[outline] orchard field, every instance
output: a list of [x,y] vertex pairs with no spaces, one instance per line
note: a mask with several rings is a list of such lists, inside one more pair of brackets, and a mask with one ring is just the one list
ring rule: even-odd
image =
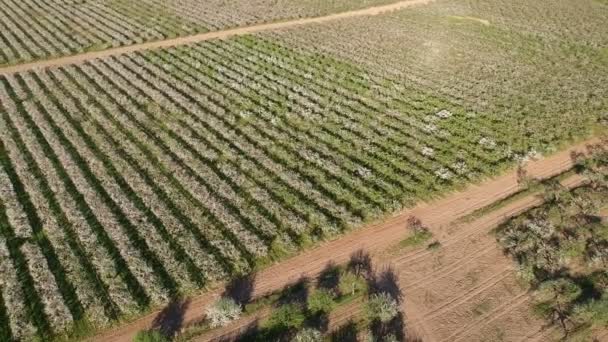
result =
[[234,1],[212,0],[203,2],[191,0],[172,0],[168,1],[150,0],[137,1],[125,0],[1,0],[0,5],[0,64],[12,64],[139,43],[247,25],[305,17],[325,15],[337,12],[394,2],[390,0],[262,0]]
[[545,203],[507,221],[497,229],[497,238],[506,253],[517,262],[519,276],[529,284],[532,292],[534,312],[558,328],[551,338],[557,340],[561,338],[574,341],[603,340],[593,334],[604,330],[608,321],[608,221],[605,216],[608,199],[608,148],[600,145],[593,148],[592,157],[586,160],[581,159],[577,168],[587,177],[588,183],[571,190],[562,186],[557,182],[546,183],[543,195]]
[[270,33],[290,46],[336,56],[384,75],[398,75],[404,83],[410,84],[486,117],[486,121],[492,122],[495,134],[504,136],[511,146],[518,149],[529,147],[538,150],[555,150],[559,143],[585,133],[599,120],[608,120],[608,28],[608,5],[605,1],[587,0],[580,1],[556,0],[537,2],[522,0],[511,1],[507,4],[501,1],[467,0],[463,1],[438,1],[385,15],[341,20],[321,25],[314,25]]
[[[249,271],[305,247],[411,205],[497,173],[516,163],[538,157],[606,128],[608,120],[608,53],[606,47],[608,6],[592,0],[508,3],[469,0],[460,2],[443,1],[368,18],[344,19],[336,22],[88,60],[70,65],[0,75],[0,273],[0,340],[23,339],[71,330],[101,328],[116,320],[135,316],[180,296],[193,294],[217,281]],[[3,1],[0,11],[3,63],[12,63],[271,20],[317,15],[389,1],[318,2],[258,1],[252,5],[237,0],[228,11],[220,0],[204,8],[191,1],[145,1],[149,6],[127,1]],[[83,32],[70,34],[67,28],[83,27]],[[21,23],[13,22],[15,15],[25,18]],[[574,8],[582,14],[571,19]],[[135,16],[135,7],[146,9]]]

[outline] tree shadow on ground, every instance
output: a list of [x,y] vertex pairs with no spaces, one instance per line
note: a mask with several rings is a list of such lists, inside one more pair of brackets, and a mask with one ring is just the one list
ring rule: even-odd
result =
[[406,337],[405,332],[406,329],[403,315],[400,311],[397,316],[390,321],[385,323],[378,320],[373,321],[370,325],[370,329],[373,335],[377,340],[382,341],[388,338],[387,337],[392,335],[397,341],[406,341]]
[[366,278],[370,276],[372,272],[372,261],[369,253],[361,249],[356,251],[351,255],[347,268],[349,271],[358,276],[362,276]]
[[255,274],[248,274],[246,275],[240,276],[234,279],[227,284],[222,297],[225,297],[233,299],[236,302],[242,305],[248,304],[252,299],[256,276]]
[[171,339],[180,331],[183,325],[185,312],[190,304],[190,300],[184,300],[176,299],[167,305],[155,318],[152,324],[151,330],[156,330]]
[[[575,172],[580,174],[581,173],[585,170],[584,161],[585,157],[586,157],[585,153],[577,151],[571,151],[570,154],[570,158],[574,166],[574,168]],[[589,148],[589,146],[586,147]]]
[[377,273],[372,274],[368,281],[370,294],[379,293],[386,293],[392,297],[398,303],[402,303],[403,295],[398,283],[398,278],[392,266],[388,266],[381,271]]
[[277,301],[277,306],[289,304],[305,304],[308,298],[309,292],[309,286],[310,280],[306,277],[301,277],[298,281],[286,287],[281,293]]
[[346,324],[341,326],[334,331],[330,334],[329,339],[332,342],[357,342],[357,337],[358,333],[357,326],[355,322],[351,320]]
[[340,267],[336,266],[334,262],[330,261],[321,272],[318,277],[317,284],[317,288],[322,289],[328,290],[336,293],[340,280]]

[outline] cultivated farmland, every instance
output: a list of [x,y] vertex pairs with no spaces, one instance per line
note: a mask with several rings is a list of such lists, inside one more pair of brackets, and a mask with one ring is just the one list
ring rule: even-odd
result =
[[[338,233],[362,222],[491,171],[511,160],[504,145],[495,140],[486,124],[457,106],[343,63],[317,55],[296,53],[266,40],[248,37],[233,40],[97,60],[74,66],[2,76],[0,94],[2,101],[2,163],[4,268],[19,276],[3,286],[11,324],[16,337],[65,326],[88,317],[101,322],[163,303],[178,293],[189,293],[217,279],[251,269],[259,259],[304,245],[311,240]],[[24,306],[23,298],[37,305]]]
[[346,1],[328,0],[284,0],[274,1],[266,0],[232,1],[213,0],[203,2],[191,0],[182,1],[174,0],[168,1],[148,0],[140,1],[118,0],[97,0],[41,1],[1,0],[0,5],[0,64],[11,64],[127,45],[210,31],[214,31],[233,27],[280,20],[323,15],[375,5],[380,5],[392,2],[391,0],[350,0]]
[[[499,173],[512,165],[539,158],[572,142],[606,130],[608,122],[608,64],[604,21],[608,16],[608,7],[597,1],[552,0],[541,26],[528,25],[534,14],[545,10],[541,4],[441,0],[418,7],[370,17],[346,18],[337,21],[147,51],[130,52],[46,68],[0,74],[0,295],[0,340],[29,339],[67,331],[88,333],[121,319],[132,318],[182,296],[192,295],[221,281],[257,269],[314,244],[390,214]],[[232,2],[214,1],[204,7],[193,1],[89,1],[57,2],[4,0],[0,12],[3,63],[9,64],[261,22],[330,13],[389,1]]]
[[325,24],[285,30],[270,34],[295,48],[320,51],[371,69],[382,75],[400,75],[403,81],[424,89],[482,115],[487,115],[486,121],[492,123],[495,134],[508,135],[505,139],[518,148],[528,148],[538,150],[554,150],[560,142],[589,131],[599,119],[606,120],[608,113],[608,36],[608,6],[604,3],[592,0],[575,1],[555,0],[542,2],[512,1],[507,4],[501,1],[466,0],[462,1],[437,1],[405,10],[372,17],[347,19]]
[[[39,333],[91,316],[100,322],[162,303],[178,293],[188,293],[224,276],[250,270],[258,260],[338,232],[491,171],[511,161],[513,156],[481,120],[453,104],[361,70],[357,67],[313,54],[301,54],[265,40],[245,36],[238,39],[92,61],[80,65],[2,76],[0,94],[2,101],[2,163],[4,267],[21,276],[3,287],[10,306],[10,322],[21,322],[12,329],[17,337],[32,332],[24,316]],[[25,307],[19,299],[24,296],[37,305]]]

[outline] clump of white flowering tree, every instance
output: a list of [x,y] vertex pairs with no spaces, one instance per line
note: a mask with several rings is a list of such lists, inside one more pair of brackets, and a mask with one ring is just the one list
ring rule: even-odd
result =
[[242,308],[240,304],[236,303],[232,298],[222,297],[210,307],[206,310],[206,318],[209,322],[210,326],[214,328],[224,326],[233,321],[239,318],[242,312]]
[[366,304],[366,312],[370,320],[378,320],[383,323],[387,323],[397,316],[399,312],[399,306],[396,300],[387,293],[384,292],[371,295],[368,302]]
[[311,328],[304,328],[304,329],[297,333],[295,337],[293,338],[292,342],[319,342],[323,339],[322,335],[319,330]]

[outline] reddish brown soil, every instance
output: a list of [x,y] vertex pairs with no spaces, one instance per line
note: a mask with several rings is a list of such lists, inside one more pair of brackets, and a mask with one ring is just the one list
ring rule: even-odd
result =
[[[514,262],[502,253],[491,231],[506,218],[517,214],[542,202],[536,195],[530,195],[495,210],[471,222],[444,226],[432,226],[431,230],[442,246],[435,250],[420,248],[410,252],[393,254],[385,257],[390,260],[399,277],[399,282],[405,299],[403,308],[408,318],[406,325],[415,330],[427,341],[526,341],[542,339],[550,331],[546,331],[543,321],[531,315],[529,305],[530,299],[526,287],[521,284],[516,275]],[[579,184],[584,180],[579,176],[574,176],[564,181],[564,185],[572,187]]]
[[[529,300],[524,290],[517,286],[512,262],[504,257],[488,232],[506,217],[530,207],[540,201],[533,196],[521,199],[468,224],[452,225],[457,219],[515,193],[519,188],[514,171],[469,187],[464,190],[428,203],[422,203],[411,209],[398,213],[382,222],[365,227],[311,249],[257,273],[253,291],[254,298],[278,290],[302,277],[315,278],[329,262],[339,264],[347,262],[351,254],[359,250],[365,250],[380,260],[390,261],[396,269],[404,295],[404,309],[408,325],[426,341],[474,341],[484,336],[494,340],[527,340],[531,338],[542,339],[544,335],[539,330],[543,323],[528,317],[526,304]],[[442,246],[433,252],[425,249],[394,255],[381,253],[406,236],[406,219],[414,214],[428,226]],[[580,144],[545,159],[530,163],[527,167],[529,175],[538,178],[546,178],[568,170],[572,165],[571,152],[585,150],[585,144]],[[138,331],[149,328],[159,312],[155,312],[118,328],[104,332],[92,340],[98,341],[130,341]],[[218,297],[222,290],[218,289],[191,299],[184,316],[184,324],[201,320],[206,307]],[[573,177],[572,182],[581,180]]]

